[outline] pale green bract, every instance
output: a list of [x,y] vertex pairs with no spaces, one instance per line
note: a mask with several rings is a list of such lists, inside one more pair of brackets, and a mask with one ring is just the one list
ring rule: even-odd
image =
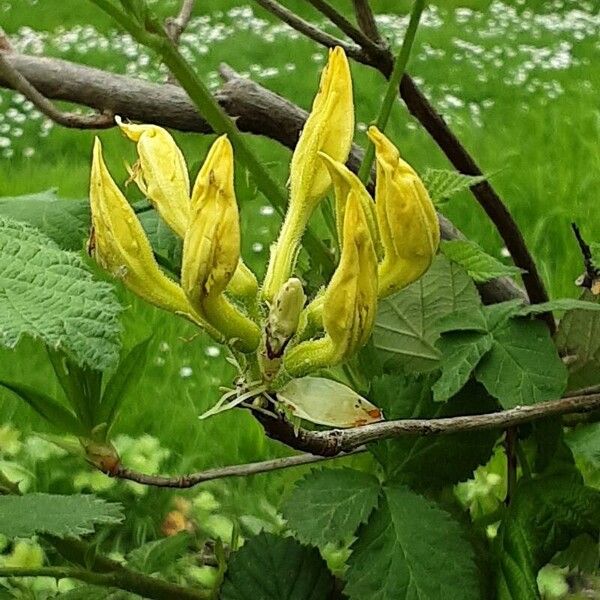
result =
[[38,338],[49,347],[62,350],[78,364],[101,370],[114,366],[118,360],[120,327],[118,318],[122,309],[109,284],[94,280],[78,255],[60,249],[56,243],[31,226],[0,216],[0,346],[14,348],[23,335]]
[[335,381],[318,377],[304,377],[291,380],[277,394],[278,399],[282,405],[290,410],[293,415],[317,424],[343,428],[354,427],[383,420],[383,414],[377,407],[345,385]]

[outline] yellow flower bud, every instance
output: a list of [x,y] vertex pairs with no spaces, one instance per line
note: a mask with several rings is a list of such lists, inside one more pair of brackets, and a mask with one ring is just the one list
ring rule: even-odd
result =
[[261,371],[265,380],[272,380],[280,370],[281,359],[286,347],[297,331],[301,314],[305,304],[306,298],[301,281],[296,278],[290,278],[279,291],[273,303],[270,308],[265,329],[263,347],[261,351]]
[[405,287],[420,277],[428,269],[439,246],[440,236],[439,224],[434,206],[422,181],[410,165],[400,158],[399,152],[386,136],[373,126],[367,132],[376,149],[377,177],[375,199],[376,214],[384,253],[383,259],[379,266],[379,296],[384,297]]
[[183,239],[188,225],[190,209],[190,184],[185,159],[171,135],[164,129],[155,125],[141,125],[124,123],[117,117],[117,124],[129,139],[137,143],[137,150],[139,157],[139,166],[133,170],[132,178],[170,228]]
[[272,246],[270,259],[263,287],[263,298],[272,301],[277,292],[293,272],[301,238],[309,219],[318,203],[327,192],[331,184],[330,176],[324,164],[318,157],[320,150],[335,160],[345,162],[350,150],[354,128],[354,118],[351,75],[347,59],[342,48],[337,47],[330,51],[328,63],[322,73],[318,92],[293,154],[290,169],[290,198],[288,210],[280,232],[278,242]]
[[209,323],[224,334],[227,341],[238,340],[234,345],[245,351],[252,351],[258,346],[260,335],[259,327],[249,319],[227,300],[223,293],[238,266],[240,254],[240,233],[239,218],[234,189],[234,167],[232,146],[226,136],[221,136],[213,144],[197,178],[192,195],[190,223],[184,239],[181,280],[182,287],[192,305]]
[[376,313],[378,284],[377,267],[377,259],[367,220],[358,193],[352,189],[348,195],[344,220],[342,250],[339,264],[325,292],[323,303],[323,323],[325,334],[324,338],[304,342],[289,350],[284,357],[284,364],[290,374],[298,376],[316,369],[332,366],[349,358],[367,342],[372,332]]
[[91,252],[101,266],[120,279],[132,291],[147,301],[163,309],[183,314],[197,321],[192,315],[193,310],[181,288],[161,271],[154,258],[151,246],[133,210],[113,180],[103,160],[101,144],[97,137],[93,149],[93,158],[91,171],[90,194],[92,225]]

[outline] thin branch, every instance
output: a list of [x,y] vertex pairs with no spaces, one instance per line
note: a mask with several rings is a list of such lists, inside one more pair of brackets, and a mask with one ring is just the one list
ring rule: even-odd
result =
[[7,81],[12,88],[19,92],[29,100],[38,110],[57,123],[69,128],[88,129],[102,129],[114,126],[114,116],[110,113],[105,113],[97,115],[81,115],[69,112],[63,112],[59,110],[42,94],[17,70],[12,65],[6,58],[4,52],[0,51],[0,77]]
[[173,476],[149,475],[137,472],[122,466],[117,467],[117,470],[105,473],[112,477],[133,481],[147,486],[174,488],[190,488],[204,482],[230,477],[246,476],[274,471],[304,465],[318,463],[336,458],[358,454],[366,451],[365,447],[358,447],[350,452],[334,456],[318,456],[307,454],[258,462],[211,469],[193,474]]
[[386,51],[385,47],[379,45],[363,32],[352,24],[344,15],[339,12],[325,0],[307,0],[310,4],[325,16],[353,41],[365,51],[376,57],[383,55]]
[[176,46],[178,44],[181,35],[187,26],[192,16],[195,0],[183,0],[179,14],[174,18],[170,18],[166,20],[165,29],[169,37]]
[[169,600],[173,598],[184,600],[204,600],[211,597],[209,592],[187,588],[153,577],[125,569],[119,569],[113,572],[99,573],[77,568],[67,567],[52,567],[22,568],[0,567],[0,578],[31,577],[71,578],[98,586],[112,587],[139,594],[146,598],[157,600]]
[[368,64],[370,60],[365,54],[359,46],[351,45],[346,43],[340,39],[333,36],[320,29],[311,23],[305,20],[275,0],[254,0],[263,8],[280,19],[294,29],[316,42],[326,47],[331,48],[338,46],[343,48],[346,54],[361,63]]
[[343,453],[347,453],[358,447],[374,442],[392,438],[410,436],[442,435],[470,431],[502,429],[553,416],[593,411],[600,408],[600,394],[591,394],[564,398],[532,405],[516,407],[502,412],[433,419],[409,419],[386,421],[344,430],[312,431],[296,428],[283,418],[270,417],[262,413],[255,413],[255,417],[263,426],[268,436],[298,450],[324,456],[333,456]]
[[518,464],[516,448],[518,441],[518,426],[507,427],[505,434],[504,444],[507,466],[507,491],[505,499],[505,505],[510,506],[516,489],[517,481],[517,470]]
[[370,39],[381,45],[383,41],[380,34],[372,11],[368,0],[353,0],[353,2],[356,18],[360,28]]

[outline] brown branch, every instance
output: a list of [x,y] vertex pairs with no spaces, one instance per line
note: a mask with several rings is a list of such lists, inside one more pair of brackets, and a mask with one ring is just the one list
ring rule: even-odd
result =
[[174,18],[170,18],[166,20],[165,27],[167,34],[174,44],[177,45],[181,35],[187,26],[192,16],[195,0],[183,0],[179,14]]
[[196,473],[177,476],[150,475],[137,472],[120,465],[115,469],[104,473],[112,477],[133,481],[147,486],[174,488],[190,488],[205,482],[224,478],[246,476],[317,463],[332,459],[361,453],[367,450],[363,447],[357,447],[350,452],[333,456],[327,456],[306,454],[251,463],[211,469]]
[[378,44],[362,31],[353,25],[344,15],[339,12],[325,0],[307,0],[310,4],[325,16],[353,41],[357,44],[375,60],[379,57],[381,60],[386,54],[387,48]]
[[368,0],[353,0],[354,9],[357,21],[361,29],[370,39],[379,44],[381,44],[382,40],[372,11]]
[[38,110],[57,123],[69,128],[88,129],[102,129],[114,126],[114,115],[107,113],[96,115],[81,115],[73,113],[60,111],[21,74],[12,64],[5,52],[0,51],[0,77],[14,89],[27,98]]
[[359,46],[348,44],[342,40],[331,35],[320,29],[311,23],[303,19],[293,12],[275,0],[254,0],[263,8],[308,38],[328,48],[332,48],[336,46],[342,47],[347,55],[359,62],[366,64],[369,60]]
[[[11,53],[4,55],[7,61],[47,98],[72,102],[103,111],[109,111],[131,120],[145,122],[183,131],[210,133],[211,129],[198,113],[185,92],[178,85],[158,84],[58,59]],[[248,79],[242,78],[226,65],[220,68],[226,83],[216,93],[216,98],[229,115],[236,118],[236,123],[241,131],[266,136],[293,150],[308,113],[293,103]],[[495,303],[517,298],[526,299],[521,289],[510,278],[499,278],[478,286],[484,303]],[[450,221],[439,214],[442,236],[446,239],[455,239],[464,237]],[[354,145],[347,165],[356,172],[362,160],[362,149]],[[0,73],[0,86],[13,87]]]
[[360,446],[387,439],[406,436],[420,436],[449,434],[462,432],[495,429],[505,429],[540,419],[568,414],[588,412],[600,408],[600,394],[591,394],[564,398],[532,405],[516,407],[505,411],[484,414],[432,419],[409,419],[386,421],[349,429],[337,429],[325,431],[311,431],[301,428],[297,430],[289,422],[282,418],[270,417],[263,413],[255,413],[255,417],[261,422],[268,436],[298,450],[324,456],[333,456],[343,453],[347,453]]

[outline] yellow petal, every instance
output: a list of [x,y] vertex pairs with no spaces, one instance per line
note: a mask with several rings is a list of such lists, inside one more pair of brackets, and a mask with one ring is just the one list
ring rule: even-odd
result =
[[174,312],[187,314],[193,312],[182,290],[178,285],[163,274],[154,258],[151,246],[133,210],[113,180],[104,163],[100,140],[96,138],[93,151],[90,188],[90,198],[93,232],[93,255],[103,267],[115,276],[121,279],[128,288],[147,301],[161,308]]
[[354,120],[351,75],[347,59],[343,50],[338,47],[330,51],[328,63],[322,73],[319,90],[314,100],[312,109],[301,133],[292,158],[290,169],[290,198],[288,210],[276,244],[272,246],[270,259],[263,286],[263,297],[271,302],[281,287],[293,273],[301,239],[309,219],[318,203],[326,193],[331,184],[330,176],[323,162],[317,157],[320,150],[335,160],[345,163],[350,150],[354,128]]
[[139,170],[134,179],[148,199],[171,229],[180,237],[184,238],[189,219],[190,207],[189,202],[190,186],[188,173],[184,157],[170,134],[164,129],[155,125],[139,125],[125,123],[117,119],[118,125],[128,138],[137,143],[137,149],[139,157]]
[[226,136],[221,136],[214,142],[200,171],[192,192],[190,222],[184,239],[182,263],[181,284],[190,302],[203,318],[222,333],[224,338],[244,352],[256,349],[260,340],[260,329],[226,299],[223,293],[238,267],[240,256],[240,234],[239,217],[234,188],[234,172],[233,149]]
[[379,296],[384,297],[408,285],[417,279],[428,269],[439,246],[440,234],[438,218],[434,206],[422,181],[412,167],[401,158],[398,151],[388,138],[375,127],[370,127],[367,134],[376,147],[377,177],[375,199],[376,214],[384,255],[379,267]]
[[226,136],[222,136],[215,141],[201,169],[194,187],[191,205],[191,218],[184,241],[182,265],[182,287],[194,305],[201,299],[209,295],[222,293],[231,279],[238,264],[240,252],[240,235],[239,218],[234,189],[233,149]]
[[349,358],[367,342],[373,330],[377,304],[378,278],[376,254],[366,218],[358,194],[351,190],[348,196],[345,214],[341,257],[337,268],[325,292],[323,300],[323,324],[326,335],[320,339],[303,342],[289,350],[284,357],[284,363],[289,373],[296,376],[305,374],[313,370],[332,366]]
[[314,99],[312,109],[302,131],[291,161],[290,174],[290,192],[291,202],[306,201],[311,208],[324,195],[331,184],[330,178],[325,166],[317,157],[318,152],[322,151],[335,160],[345,163],[350,150],[354,129],[354,112],[351,75],[347,58],[342,48],[337,47],[330,51],[328,63],[322,73],[318,92]]
[[352,189],[360,200],[376,250],[378,250],[380,245],[379,240],[379,235],[375,211],[375,203],[359,178],[342,163],[333,159],[323,152],[319,152],[319,156],[324,162],[330,174],[333,184],[335,195],[336,217],[336,222],[338,233],[338,240],[341,246],[343,237],[343,228],[346,204],[348,195]]

